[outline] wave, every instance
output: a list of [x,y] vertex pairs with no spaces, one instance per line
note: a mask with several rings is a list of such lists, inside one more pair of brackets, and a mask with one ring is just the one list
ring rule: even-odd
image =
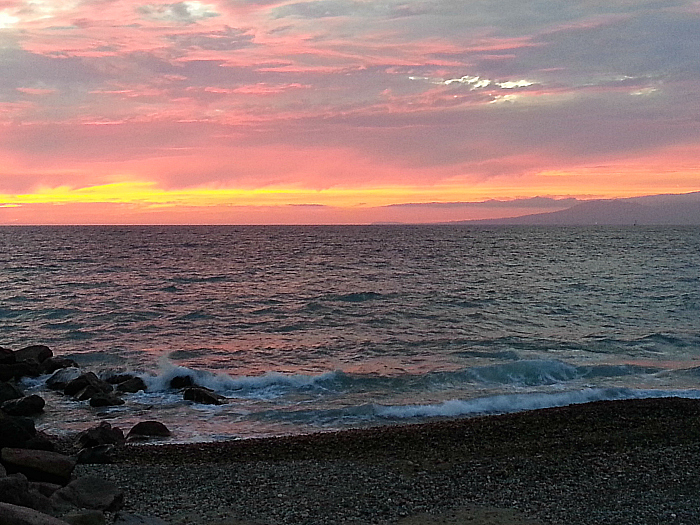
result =
[[512,361],[500,364],[464,368],[459,370],[390,376],[371,374],[355,374],[337,370],[316,374],[287,374],[271,372],[255,376],[234,376],[175,365],[167,359],[162,359],[158,374],[141,374],[150,391],[158,392],[169,390],[172,378],[185,376],[190,378],[193,383],[211,389],[230,398],[251,398],[268,399],[299,394],[338,395],[373,392],[401,396],[409,396],[413,393],[429,391],[447,391],[457,388],[492,389],[533,388],[557,385],[564,387],[577,381],[652,375],[662,369],[632,365],[608,365],[578,366],[555,360],[530,360]]

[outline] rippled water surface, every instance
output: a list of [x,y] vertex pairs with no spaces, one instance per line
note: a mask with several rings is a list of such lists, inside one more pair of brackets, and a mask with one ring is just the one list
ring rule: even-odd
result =
[[[97,415],[127,422],[141,418],[149,406],[178,429],[181,440],[312,431],[427,417],[487,413],[603,398],[678,394],[696,396],[700,339],[700,229],[694,228],[484,228],[451,226],[347,226],[335,227],[0,227],[0,345],[14,348],[40,342],[94,370],[116,369],[137,371],[149,381],[151,392],[128,397],[126,406],[94,415],[90,408],[56,396],[44,424],[80,428]],[[233,400],[223,407],[194,406],[166,387],[168,378],[185,372]]]

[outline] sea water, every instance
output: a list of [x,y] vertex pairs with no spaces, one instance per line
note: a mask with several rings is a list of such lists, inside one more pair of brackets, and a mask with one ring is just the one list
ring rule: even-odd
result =
[[[47,411],[36,421],[39,428],[57,433],[83,430],[104,419],[125,429],[141,420],[160,420],[173,430],[173,440],[184,442],[303,433],[499,413],[607,399],[666,396],[700,397],[700,228],[398,226],[130,227],[0,227],[0,345],[15,349],[31,344],[47,344],[55,354],[72,358],[85,370],[134,372],[146,380],[149,391],[126,395],[123,406],[97,409],[45,389],[42,378],[24,380],[23,388],[46,397]],[[183,374],[229,399],[223,406],[203,405],[183,400],[181,392],[169,388],[169,379]]]

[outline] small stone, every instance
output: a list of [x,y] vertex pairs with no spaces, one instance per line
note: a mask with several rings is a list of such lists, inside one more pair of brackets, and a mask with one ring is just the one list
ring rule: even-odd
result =
[[95,407],[115,406],[120,405],[126,403],[123,399],[116,395],[112,394],[107,394],[98,392],[93,395],[90,399],[90,406]]
[[137,514],[133,514],[118,512],[115,516],[114,525],[169,525],[169,523],[159,518]]
[[71,525],[105,525],[106,521],[104,513],[98,510],[85,510],[68,513],[61,518]]
[[192,387],[184,389],[183,398],[197,403],[220,405],[225,402],[225,397],[224,397],[209,389],[201,387]]

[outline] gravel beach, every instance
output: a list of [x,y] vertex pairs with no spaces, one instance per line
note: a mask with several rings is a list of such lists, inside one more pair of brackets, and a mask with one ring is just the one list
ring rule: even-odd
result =
[[608,524],[622,525],[699,524],[700,516],[700,400],[670,398],[593,403],[514,414],[302,436],[183,445],[126,445],[113,465],[79,465],[79,474],[95,474],[115,482],[126,491],[126,511],[160,517],[174,525],[185,524],[303,524],[310,525],[399,523],[405,525],[470,524],[493,525],[556,524],[579,525]]

